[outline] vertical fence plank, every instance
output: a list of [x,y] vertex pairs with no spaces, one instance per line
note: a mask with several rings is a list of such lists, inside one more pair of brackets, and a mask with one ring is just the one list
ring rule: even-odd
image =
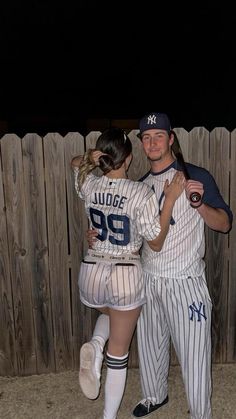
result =
[[12,287],[14,307],[15,325],[16,354],[18,373],[20,375],[26,375],[36,373],[36,359],[34,329],[32,313],[32,294],[31,290],[32,282],[32,276],[28,230],[28,221],[24,185],[21,141],[16,135],[6,134],[1,141],[2,159],[7,221],[8,241],[10,260],[10,272],[12,279]]
[[[92,131],[86,136],[85,141],[85,151],[87,151],[90,149],[94,149],[96,145],[96,142],[98,138],[101,133],[102,132],[96,131]],[[98,176],[102,174],[102,173],[98,166],[97,168],[93,170],[93,173]]]
[[[189,155],[188,151],[189,147],[189,134],[185,129],[181,128],[174,128],[174,132],[175,132],[178,138],[179,142],[183,155],[185,161],[188,162],[189,160]],[[190,162],[192,162],[191,159]]]
[[90,148],[93,149],[95,148],[97,139],[101,133],[102,132],[96,131],[92,131],[86,136],[85,141],[85,149],[87,152]]
[[227,362],[236,362],[236,298],[236,181],[235,183],[236,175],[236,130],[231,133],[231,149],[230,172],[230,203],[232,211],[234,215],[234,219],[232,229],[230,233],[229,242],[230,246],[229,255],[229,275],[228,298],[228,321],[227,334],[228,338],[227,343]]
[[208,131],[203,127],[199,127],[192,129],[189,134],[189,139],[188,156],[189,162],[190,162],[206,169],[209,170],[209,142],[210,136],[209,131]]
[[13,307],[12,294],[12,286],[10,274],[8,246],[7,234],[6,211],[6,206],[3,183],[2,173],[1,156],[0,163],[0,332],[0,375],[14,375],[18,373],[16,359],[15,336]]
[[[102,132],[96,131],[92,131],[86,136],[85,141],[85,151],[87,151],[90,149],[94,149],[96,146],[96,142],[98,138],[101,133]],[[93,170],[93,173],[98,176],[100,176],[102,173],[98,166],[97,168]]]
[[51,292],[52,315],[53,319],[54,335],[54,342],[56,366],[56,370],[60,371],[68,369],[72,367],[72,334],[71,321],[70,288],[68,262],[68,246],[66,198],[64,152],[64,139],[58,134],[49,134],[44,137],[45,178],[46,180],[46,194],[47,210],[48,232],[49,260],[49,268]]
[[[81,303],[80,308],[81,330],[81,335],[82,343],[86,341],[90,340],[95,324],[96,320],[98,316],[98,311],[94,309],[92,309],[86,306]],[[85,141],[85,151],[88,151],[89,148],[94,149],[96,144],[97,139],[101,133],[102,132],[96,131],[92,131],[86,136]],[[93,171],[94,174],[99,175],[102,173],[98,167],[97,169]],[[86,238],[84,236],[84,248],[86,251],[88,246]],[[84,203],[82,201],[83,210],[81,211],[84,211]],[[87,225],[88,227],[88,222]]]
[[[226,235],[207,229],[207,249],[206,253],[207,263],[207,275],[210,292],[213,302],[212,325],[213,358],[215,362],[226,362],[227,358],[226,346],[227,344],[227,320],[228,311],[227,306],[228,302],[227,298],[228,294],[228,235]],[[214,177],[221,193],[226,202],[229,202],[229,162],[230,136],[229,132],[224,128],[215,128],[210,134],[210,145],[209,170]]]
[[129,133],[128,137],[130,138],[132,144],[132,148],[133,158],[128,171],[128,177],[133,180],[137,180],[139,179],[147,173],[150,169],[150,165],[142,147],[141,141],[137,136],[137,135],[139,131],[137,130],[133,130]]
[[74,186],[74,178],[70,163],[73,157],[84,154],[84,138],[78,133],[68,133],[65,138],[65,155],[66,177],[68,212],[69,238],[70,248],[69,247],[70,259],[71,296],[72,312],[72,323],[73,345],[73,367],[78,369],[79,365],[79,351],[83,341],[83,330],[85,326],[83,322],[81,311],[83,312],[79,296],[78,281],[78,275],[81,261],[83,258],[85,251],[85,235],[87,228],[87,217],[85,213],[83,201],[77,196]]
[[51,309],[51,303],[48,261],[48,250],[46,220],[46,211],[44,177],[43,154],[42,138],[35,134],[27,134],[22,141],[25,192],[27,215],[28,244],[30,256],[32,277],[32,305],[35,333],[35,340],[37,363],[37,373],[44,373],[55,370],[54,350]]

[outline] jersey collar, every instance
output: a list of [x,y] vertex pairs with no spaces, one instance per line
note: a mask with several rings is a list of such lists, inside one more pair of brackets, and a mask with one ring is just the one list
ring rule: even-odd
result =
[[179,164],[177,160],[174,160],[171,164],[161,171],[159,172],[152,172],[150,169],[150,174],[154,176],[160,175],[168,171],[173,168],[173,169],[178,170],[180,170],[181,169]]

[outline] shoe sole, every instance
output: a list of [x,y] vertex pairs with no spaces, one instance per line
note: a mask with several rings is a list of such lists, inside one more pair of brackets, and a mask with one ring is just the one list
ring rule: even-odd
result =
[[97,377],[95,370],[95,365],[96,351],[93,345],[89,343],[85,343],[81,348],[80,353],[80,362],[79,379],[79,383],[82,391],[85,396],[90,399],[96,399],[99,394],[100,385],[100,381]]

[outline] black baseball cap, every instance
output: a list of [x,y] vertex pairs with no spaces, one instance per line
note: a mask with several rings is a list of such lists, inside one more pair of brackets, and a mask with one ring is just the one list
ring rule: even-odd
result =
[[152,129],[160,129],[169,132],[171,131],[171,126],[169,118],[165,113],[160,113],[154,112],[147,115],[146,115],[140,120],[139,125],[140,132],[138,135],[140,138],[144,131]]

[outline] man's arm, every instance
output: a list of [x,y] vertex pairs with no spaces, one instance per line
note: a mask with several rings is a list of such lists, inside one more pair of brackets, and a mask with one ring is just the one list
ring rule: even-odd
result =
[[[195,203],[197,204],[192,203],[190,204],[192,208],[199,212],[207,226],[212,229],[216,231],[224,233],[228,233],[230,229],[232,224],[232,220],[231,220],[228,212],[222,208],[215,208],[205,203],[201,200],[202,201]],[[197,191],[203,199],[204,192],[204,188],[203,183],[199,182],[200,181],[188,180],[186,187],[186,194],[188,199],[192,192]]]
[[197,210],[204,220],[204,221],[208,227],[212,229],[223,233],[227,233],[230,229],[231,227],[231,223],[228,215],[223,209],[219,208],[213,208],[203,203]]

